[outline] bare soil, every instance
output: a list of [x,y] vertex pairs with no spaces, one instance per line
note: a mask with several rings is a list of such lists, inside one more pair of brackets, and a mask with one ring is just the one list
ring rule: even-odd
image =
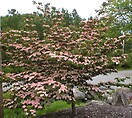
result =
[[76,107],[76,113],[73,117],[72,114],[71,109],[67,109],[53,113],[47,114],[44,115],[39,117],[40,118],[132,118],[132,107],[130,108],[131,107],[118,106],[106,105],[90,104],[92,105],[88,105],[80,107]]

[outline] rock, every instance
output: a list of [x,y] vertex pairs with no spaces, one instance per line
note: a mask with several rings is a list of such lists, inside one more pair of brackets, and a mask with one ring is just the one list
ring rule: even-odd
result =
[[110,105],[108,104],[107,103],[103,101],[92,100],[88,103],[86,104],[89,105],[96,105],[94,104],[99,105]]
[[112,94],[112,105],[119,106],[128,106],[128,101],[126,92],[122,89],[120,88],[119,90],[118,88],[114,94]]
[[113,98],[110,96],[108,96],[106,102],[111,105],[112,105]]
[[129,104],[128,107],[132,108],[132,104]]
[[79,90],[75,85],[73,88],[73,93],[74,97],[76,100],[80,100],[85,99],[85,94],[83,92],[79,91]]

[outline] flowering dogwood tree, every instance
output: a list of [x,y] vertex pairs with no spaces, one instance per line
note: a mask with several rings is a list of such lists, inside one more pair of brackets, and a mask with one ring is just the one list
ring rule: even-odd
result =
[[[3,51],[8,59],[2,61],[4,67],[22,68],[22,72],[18,72],[6,73],[4,74],[8,80],[7,86],[10,86],[8,90],[12,95],[11,99],[5,101],[5,106],[12,108],[22,107],[26,114],[27,115],[36,115],[36,109],[41,109],[47,104],[56,100],[75,101],[72,91],[72,87],[76,86],[86,93],[90,96],[94,96],[94,94],[92,93],[101,92],[97,85],[87,84],[87,80],[92,80],[92,76],[93,77],[100,74],[105,74],[116,71],[114,65],[119,64],[124,57],[120,52],[120,40],[117,38],[112,38],[104,37],[104,33],[109,28],[103,25],[103,19],[96,19],[85,21],[80,21],[80,28],[73,25],[65,26],[63,19],[64,14],[59,11],[55,11],[53,16],[52,11],[48,5],[43,8],[42,4],[38,3],[39,4],[35,3],[42,12],[41,18],[43,19],[43,23],[44,31],[43,30],[44,38],[39,40],[38,36],[37,31],[34,30],[33,18],[29,17],[30,18],[25,19],[25,28],[22,30],[10,30],[4,33],[1,41],[3,45]],[[37,18],[40,15],[35,14]]]

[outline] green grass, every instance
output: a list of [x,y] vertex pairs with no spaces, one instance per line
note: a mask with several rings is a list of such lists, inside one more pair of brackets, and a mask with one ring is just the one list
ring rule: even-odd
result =
[[45,109],[45,113],[49,113],[57,111],[62,110],[66,108],[70,108],[71,107],[70,104],[67,103],[67,102],[60,100],[61,101],[56,101],[51,104],[49,105],[51,106],[46,106]]
[[[61,110],[63,110],[67,108],[71,108],[71,104],[69,104],[65,101],[59,100],[60,101],[55,101],[48,106],[46,106],[42,109],[38,109],[36,112],[37,116],[38,116],[49,113],[54,112]],[[26,117],[24,113],[22,108],[13,109],[5,108],[4,111],[4,118],[33,118],[31,117]],[[8,99],[12,97],[10,93],[11,92],[8,92],[3,94],[4,99]],[[81,106],[85,104],[83,103],[78,103],[80,104],[76,104],[76,106]]]
[[[63,110],[67,108],[71,108],[71,104],[68,104],[67,102],[60,100],[61,101],[56,101],[52,103],[48,106],[44,106],[46,107],[43,109],[41,109],[37,110],[36,115],[37,113],[37,116],[43,115],[49,113],[58,111]],[[27,117],[25,116],[23,111],[22,108],[16,109],[11,109],[5,108],[4,111],[4,118],[35,118],[33,117]],[[84,103],[80,103],[80,104],[75,105],[77,106],[82,106],[86,104]]]
[[[42,115],[48,113],[54,112],[65,109],[66,108],[70,108],[70,104],[69,104],[66,102],[61,100],[59,101],[55,101],[48,106],[46,106],[42,109],[38,109],[36,113],[38,115],[36,116]],[[13,109],[5,108],[4,111],[4,118],[19,118],[17,117],[22,118],[26,118],[25,114],[24,113],[22,108],[17,109]],[[3,94],[3,98],[6,99],[8,99],[12,97],[10,92],[7,92]]]
[[26,118],[25,114],[24,113],[21,108],[17,109],[9,109],[5,108],[4,111],[4,118]]
[[[54,112],[68,108],[70,108],[70,104],[66,103],[68,102],[62,101],[56,101],[52,103],[48,106],[44,106],[46,107],[43,109],[37,110],[36,114],[38,115],[36,116],[42,115],[48,113]],[[22,108],[16,109],[11,109],[5,108],[4,111],[4,118],[26,118],[26,116],[25,116],[23,111]],[[29,118],[28,116],[27,118]],[[32,118],[31,116],[30,118]]]
[[119,67],[121,68],[117,68],[118,71],[128,70],[132,70],[132,68],[128,68],[126,69]]

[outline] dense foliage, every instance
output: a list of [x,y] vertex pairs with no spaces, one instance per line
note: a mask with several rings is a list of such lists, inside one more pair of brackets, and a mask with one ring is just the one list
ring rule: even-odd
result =
[[[10,67],[19,69],[19,71],[16,71],[5,73],[3,75],[2,81],[8,81],[8,92],[11,91],[11,99],[5,100],[5,106],[8,106],[10,108],[18,108],[22,107],[26,114],[27,115],[35,115],[37,109],[41,109],[47,104],[56,100],[64,100],[70,102],[75,101],[72,91],[73,86],[76,86],[87,94],[89,99],[94,97],[96,93],[100,94],[103,92],[98,87],[102,84],[97,85],[89,84],[86,81],[97,75],[110,73],[116,71],[115,66],[119,64],[123,60],[127,57],[123,54],[122,54],[120,37],[112,38],[106,37],[105,33],[110,27],[104,24],[104,20],[109,22],[109,18],[104,17],[99,19],[94,19],[86,21],[80,19],[75,22],[76,20],[69,24],[65,21],[66,15],[64,11],[57,11],[54,7],[50,8],[48,4],[44,6],[40,3],[34,2],[37,6],[41,13],[37,13],[31,14],[24,20],[24,24],[23,29],[13,30],[15,29],[7,30],[6,32],[2,32],[2,36],[1,41],[3,45],[3,53],[4,57],[3,63],[3,67],[6,68]],[[40,38],[39,32],[35,29],[38,25],[42,28],[41,32],[43,36]],[[39,19],[41,24],[42,25],[35,23],[35,19]]]
[[101,15],[107,15],[112,18],[112,22],[111,22],[114,27],[118,28],[119,31],[121,32],[121,31],[125,33],[126,32],[132,33],[131,29],[132,27],[132,13],[131,15],[132,9],[132,5],[131,0],[107,0],[107,1],[103,3],[101,7],[98,11],[98,14]]
[[[6,16],[2,16],[1,19],[2,19],[1,26],[3,27],[1,27],[3,31],[7,31],[11,29],[19,30],[23,30],[24,29],[23,25],[24,27],[24,19],[28,17],[32,17],[34,19],[33,22],[35,25],[34,30],[36,30],[38,34],[40,39],[42,39],[44,37],[43,34],[44,27],[43,26],[43,22],[44,18],[47,22],[51,22],[50,21],[54,16],[58,10],[57,8],[53,7],[51,7],[51,15],[50,13],[51,17],[50,18],[45,15],[41,12],[35,12],[32,14],[21,14],[15,9],[8,10],[8,14]],[[79,23],[82,19],[80,18],[82,17],[80,17],[75,9],[71,12],[73,13],[69,13],[68,10],[62,8],[61,12],[65,15],[64,16],[63,22],[65,26],[74,25],[76,25],[78,27],[80,26]],[[43,7],[45,7],[42,11],[44,10],[46,13],[46,9],[48,9],[47,5],[49,4],[47,4]],[[38,9],[40,10],[39,6]],[[36,14],[38,15],[33,15]]]
[[132,56],[132,29],[131,31],[132,27],[132,4],[131,0],[109,0],[105,1],[102,5],[99,10],[97,10],[99,16],[105,16],[109,17],[109,23],[110,29],[106,32],[106,36],[113,37],[117,37],[122,35],[126,36],[123,38],[122,36],[122,46],[123,52],[128,54],[129,55],[127,61],[128,62],[122,62],[124,63],[120,64],[120,67],[122,67],[126,69],[127,68],[132,68],[132,58],[131,60]]

